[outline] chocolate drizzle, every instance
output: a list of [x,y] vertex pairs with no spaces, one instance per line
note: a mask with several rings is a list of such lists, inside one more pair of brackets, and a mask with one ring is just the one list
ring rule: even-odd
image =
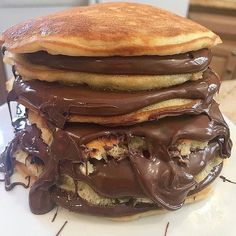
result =
[[167,236],[167,232],[169,227],[169,222],[166,224],[164,236]]
[[[28,155],[34,155],[41,159],[45,166],[44,171],[30,189],[29,199],[31,211],[36,214],[42,214],[48,212],[57,204],[74,211],[107,216],[119,216],[132,214],[162,207],[171,210],[175,210],[181,207],[187,195],[197,192],[208,185],[221,172],[222,164],[214,168],[209,176],[198,184],[193,177],[202,171],[209,161],[219,155],[223,158],[230,156],[231,145],[228,128],[219,111],[217,106],[214,102],[206,115],[202,114],[197,116],[185,115],[177,117],[172,117],[127,127],[108,128],[97,125],[87,124],[67,124],[64,130],[53,128],[53,141],[49,148],[40,137],[41,133],[34,124],[26,126],[24,130],[17,133],[16,137],[6,150],[12,155],[2,155],[0,162],[4,164],[14,162],[13,153],[18,144]],[[85,175],[79,169],[80,164],[85,165],[88,160],[84,154],[84,148],[87,143],[97,138],[112,136],[123,137],[129,150],[125,157],[120,160],[112,159],[105,163],[99,162],[94,164],[95,172]],[[91,204],[77,195],[71,194],[58,188],[58,180],[63,173],[73,177],[75,183],[82,181],[88,184],[101,196],[114,198],[123,197],[145,197],[151,199],[154,203],[135,203],[131,201],[113,206],[99,206]],[[176,143],[182,139],[209,141],[208,147],[189,154],[186,166],[181,162],[176,154]],[[144,138],[148,146],[149,155],[145,157],[142,152],[132,148],[129,144],[130,139],[137,136]],[[13,172],[14,165],[8,164],[7,169],[9,173]]]
[[135,74],[142,75],[154,75],[177,74],[191,73],[198,72],[205,69],[210,63],[212,57],[210,49],[202,49],[200,50],[181,54],[166,56],[133,56],[121,57],[117,56],[111,57],[76,57],[61,55],[51,55],[44,51],[41,51],[33,53],[24,54],[24,58],[31,62],[32,64],[48,66],[48,67],[72,71],[76,71],[94,73],[108,74],[112,74],[123,75],[121,74],[131,75]]
[[[170,115],[181,115],[185,113],[199,114],[209,107],[216,92],[218,92],[220,85],[220,81],[217,75],[209,69],[203,73],[203,79],[198,81],[192,81],[179,85],[164,89],[151,91],[133,92],[103,91],[93,90],[85,86],[67,86],[56,83],[51,83],[39,81],[23,81],[19,75],[17,75],[13,86],[13,90],[8,94],[8,101],[16,100],[28,107],[38,110],[44,115],[47,120],[62,128],[70,115],[97,116],[114,116],[127,114],[156,103],[176,98],[193,99],[199,99],[198,103],[194,105],[189,109],[185,108],[178,110],[172,114],[167,113],[165,116]],[[149,119],[155,119],[159,118],[157,114]]]

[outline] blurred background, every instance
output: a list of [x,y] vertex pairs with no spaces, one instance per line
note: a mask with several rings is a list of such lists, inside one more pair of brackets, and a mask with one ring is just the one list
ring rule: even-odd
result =
[[[221,104],[222,111],[232,120],[236,123],[236,110],[235,106],[236,100],[236,0],[180,0],[176,1],[170,0],[140,0],[128,1],[125,2],[138,2],[151,4],[160,7],[164,8],[177,14],[191,19],[207,27],[219,35],[220,35],[224,43],[213,49],[213,55],[214,55],[211,66],[219,75],[223,81],[221,88],[221,93],[217,99]],[[116,1],[102,0],[0,0],[0,32],[4,31],[7,28],[23,20],[38,16],[45,15],[71,7],[86,5],[103,2],[114,2]],[[3,66],[1,55],[0,57],[0,105],[6,102],[5,82],[10,72]]]

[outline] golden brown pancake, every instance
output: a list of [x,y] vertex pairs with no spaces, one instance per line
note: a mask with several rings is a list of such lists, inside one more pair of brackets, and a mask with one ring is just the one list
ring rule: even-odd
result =
[[143,122],[150,120],[159,119],[166,116],[170,114],[184,113],[188,113],[194,107],[198,106],[201,100],[193,99],[173,99],[158,103],[128,114],[117,116],[92,116],[70,115],[68,118],[68,122],[83,122],[88,123],[86,122],[92,123],[115,126],[122,125],[130,125]]
[[62,12],[29,20],[10,28],[3,33],[2,38],[4,45],[8,51],[16,53],[26,53],[44,50],[51,54],[60,54],[74,56],[111,56],[118,55],[122,56],[147,55],[170,55],[188,52],[204,48],[210,48],[221,42],[220,38],[208,29],[187,19],[158,8],[146,4],[124,3],[106,3],[104,4],[94,5],[70,9]]

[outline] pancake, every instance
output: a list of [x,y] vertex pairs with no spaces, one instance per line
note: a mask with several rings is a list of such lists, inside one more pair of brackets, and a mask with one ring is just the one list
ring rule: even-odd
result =
[[101,4],[75,8],[54,14],[29,20],[8,29],[3,33],[2,38],[4,45],[8,51],[16,53],[29,53],[42,50],[46,51],[50,54],[59,54],[73,56],[126,56],[149,55],[171,55],[198,50],[202,48],[210,48],[221,42],[220,38],[212,32],[204,27],[185,18],[178,16],[166,11],[146,4],[126,3],[106,3]]
[[104,57],[74,57],[62,55],[51,55],[43,51],[32,53],[20,54],[14,56],[21,61],[25,61],[34,65],[41,65],[56,69],[61,69],[71,71],[76,71],[92,73],[123,75],[160,75],[181,74],[198,72],[206,69],[209,65],[212,57],[210,49],[201,49],[199,50],[181,54],[164,56],[134,56],[124,57],[120,56]]
[[[38,170],[38,166],[31,164],[30,163],[31,166],[25,164],[20,162],[16,162],[16,167],[15,165],[16,173],[18,173],[23,177],[27,176],[31,176],[31,187],[36,180],[37,180]],[[168,212],[167,210],[163,209],[159,209],[155,210],[152,210],[127,216],[113,217],[105,217],[113,221],[130,221],[138,219],[142,217],[145,217],[155,215],[164,214]],[[210,185],[209,186],[197,193],[191,195],[187,197],[185,201],[185,205],[187,204],[191,204],[205,199],[211,196],[213,192],[213,187],[214,186]],[[90,188],[87,186],[82,184],[80,186],[80,190],[78,194],[89,195],[92,200],[96,199],[91,197],[95,192],[92,193]],[[65,191],[72,192],[74,195],[74,188],[68,185],[69,186],[61,186]],[[19,155],[19,154],[20,153],[16,154],[16,159],[18,159]],[[97,203],[94,205],[98,205]]]
[[209,69],[204,72],[201,82],[196,81],[192,82],[187,82],[183,84],[160,90],[133,92],[106,91],[94,90],[85,86],[67,86],[56,83],[52,83],[37,81],[23,81],[21,76],[17,75],[12,88],[8,96],[8,101],[16,100],[31,110],[38,111],[45,116],[45,118],[60,127],[64,126],[65,122],[88,122],[114,126],[121,125],[129,125],[149,120],[158,119],[167,116],[180,115],[188,113],[195,114],[199,114],[208,108],[212,101],[213,96],[219,91],[220,81],[217,75]]
[[58,82],[71,85],[71,84],[78,85],[84,84],[94,88],[101,89],[111,89],[129,91],[133,91],[148,90],[164,88],[169,87],[176,85],[181,84],[187,81],[193,81],[201,79],[203,71],[192,73],[181,74],[163,75],[117,75],[93,73],[81,72],[76,71],[60,70],[40,65],[36,65],[24,60],[24,58],[11,54],[7,53],[4,58],[5,62],[14,66],[17,71],[22,77],[25,81],[32,80],[38,80],[50,82]]

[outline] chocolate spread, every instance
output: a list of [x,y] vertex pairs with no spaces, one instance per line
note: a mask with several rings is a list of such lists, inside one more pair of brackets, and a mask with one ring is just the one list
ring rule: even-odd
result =
[[57,69],[94,73],[109,74],[115,74],[120,75],[124,74],[129,75],[155,75],[178,74],[191,73],[198,72],[205,69],[210,63],[212,57],[210,49],[201,49],[199,50],[181,54],[166,56],[131,56],[123,57],[119,56],[107,57],[82,57],[59,55],[51,55],[44,51],[39,51],[39,52],[23,54],[24,58],[28,60],[31,64],[42,65]]
[[[152,121],[127,127],[108,128],[93,124],[67,124],[63,130],[49,125],[53,135],[53,143],[48,147],[40,137],[41,131],[34,125],[28,125],[22,130],[17,132],[16,136],[0,158],[1,171],[10,176],[13,172],[14,164],[13,153],[17,146],[30,155],[39,157],[44,163],[46,169],[30,189],[29,200],[31,211],[36,214],[42,214],[48,212],[57,204],[76,212],[109,216],[122,216],[164,207],[169,210],[179,209],[188,195],[199,191],[213,181],[220,174],[222,163],[213,168],[212,172],[200,184],[195,181],[194,177],[202,171],[209,161],[218,156],[224,158],[229,157],[232,143],[229,138],[229,129],[214,101],[207,114],[201,114],[197,116],[187,115],[166,118],[158,121]],[[97,138],[112,136],[123,137],[129,147],[130,138],[136,136],[144,138],[148,146],[148,157],[138,150],[130,147],[126,157],[121,160],[110,159],[106,162],[100,162],[94,163],[95,172],[85,175],[79,169],[79,164],[86,164],[89,160],[85,155],[85,144]],[[59,177],[63,174],[71,176],[75,182],[82,181],[86,183],[102,196],[114,198],[131,197],[129,203],[120,203],[113,206],[96,206],[88,202],[77,195],[66,192],[57,187]],[[182,139],[209,141],[209,146],[199,150],[193,150],[186,160],[186,164],[181,163],[181,158],[176,151],[176,142]],[[136,197],[144,197],[151,199],[153,203],[135,203],[132,199]]]

